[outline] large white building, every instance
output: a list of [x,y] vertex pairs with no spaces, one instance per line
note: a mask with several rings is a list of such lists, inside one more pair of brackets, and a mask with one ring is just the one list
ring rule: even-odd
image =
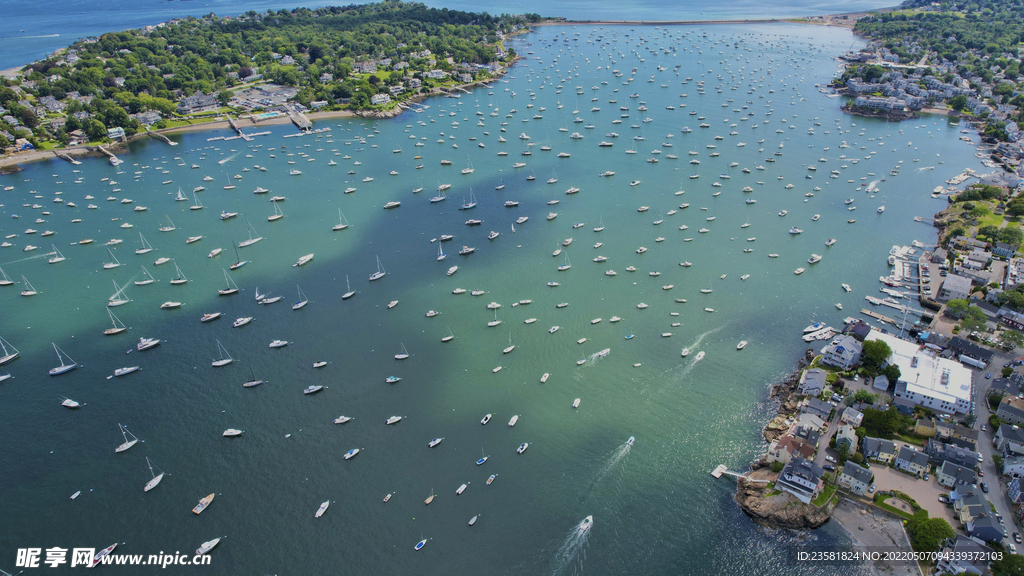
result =
[[939,357],[929,348],[872,330],[864,340],[877,340],[885,342],[893,352],[887,362],[899,367],[901,375],[895,386],[894,397],[906,399],[917,405],[948,414],[964,414],[970,410],[972,397],[973,373],[959,362]]

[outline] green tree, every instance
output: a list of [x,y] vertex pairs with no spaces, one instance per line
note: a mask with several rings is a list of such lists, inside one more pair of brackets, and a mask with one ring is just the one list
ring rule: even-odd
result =
[[883,341],[879,340],[866,340],[862,346],[862,360],[865,365],[872,369],[877,369],[892,355],[892,351],[888,345]]
[[776,461],[771,464],[771,471],[775,473],[780,473],[784,467],[783,463],[779,461]]
[[973,331],[981,329],[985,325],[987,318],[982,309],[977,306],[971,305],[968,308],[964,316],[961,321],[961,326],[964,330]]
[[962,317],[967,311],[970,305],[968,300],[962,299],[956,299],[948,301],[946,308],[946,313],[950,316],[956,318]]
[[1024,334],[1016,330],[1005,330],[999,334],[999,338],[1000,342],[1005,345],[1010,345],[1018,347],[1024,346]]
[[1004,553],[1001,558],[991,563],[989,567],[993,576],[1024,576],[1024,556]]
[[955,536],[954,530],[944,518],[928,518],[927,511],[921,510],[908,520],[905,527],[910,538],[913,549],[919,552],[932,552],[937,551],[942,543],[947,539]]
[[871,393],[864,389],[859,389],[854,393],[852,398],[854,403],[860,403],[873,404],[875,400],[875,395]]
[[230,102],[231,94],[228,90],[221,90],[216,96],[217,101],[223,106],[226,106]]
[[886,376],[886,377],[890,383],[894,383],[898,381],[902,374],[900,368],[895,364],[889,364],[882,370],[882,374]]
[[865,408],[863,412],[864,417],[862,422],[866,432],[870,436],[876,436],[890,438],[897,434],[906,430],[910,426],[911,419],[900,414],[894,406],[890,406],[890,408],[884,411],[871,408]]
[[958,95],[949,100],[949,106],[954,110],[961,112],[966,108],[967,104],[967,97],[964,95]]

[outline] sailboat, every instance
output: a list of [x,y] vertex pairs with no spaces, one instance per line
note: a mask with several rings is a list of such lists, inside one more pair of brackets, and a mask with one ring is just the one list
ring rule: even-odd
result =
[[164,472],[162,471],[157,475],[153,470],[154,466],[148,457],[146,457],[147,465],[151,473],[151,480],[147,482],[144,488],[144,492],[148,492],[154,488],[160,483],[164,476]]
[[176,228],[172,221],[169,218],[169,216],[165,215],[168,225],[159,228],[159,232],[170,232],[175,230]]
[[51,264],[62,262],[66,259],[55,246],[56,245],[51,244],[53,251],[54,256],[47,261]]
[[181,188],[179,186],[175,200],[178,201],[187,201],[187,198],[184,194]]
[[123,292],[124,287],[119,287],[116,282],[112,280],[116,290],[114,294],[108,298],[108,307],[116,307],[130,302],[130,301]]
[[433,491],[433,489],[432,488],[430,496],[424,501],[425,505],[429,505],[432,502],[436,495]]
[[249,235],[249,239],[238,243],[238,248],[249,246],[258,242],[264,238],[257,236],[254,237],[255,230],[251,225],[246,216],[245,218]]
[[268,217],[268,221],[272,222],[280,219],[284,217],[284,215],[279,206],[277,201],[272,202],[276,213]]
[[237,262],[229,266],[229,269],[235,270],[243,266],[248,263],[248,260],[241,260],[238,251],[238,246],[233,244],[234,249],[235,248]]
[[[78,367],[78,364],[75,362],[54,343],[51,342],[55,351],[56,352],[61,363],[60,367],[56,367],[49,370],[49,374],[52,376],[59,375],[70,371]],[[67,359],[68,363],[65,363],[65,358]]]
[[402,352],[400,353],[395,355],[395,359],[398,360],[403,360],[408,358],[409,354],[404,346],[404,343],[401,344]]
[[385,276],[386,272],[383,268],[378,255],[377,255],[377,271],[369,276],[369,281],[374,281],[379,279]]
[[334,231],[338,231],[343,230],[349,227],[349,224],[345,218],[340,208],[339,209],[339,224],[333,226],[332,229]]
[[22,279],[23,283],[27,288],[21,291],[21,295],[25,297],[33,296],[39,294],[32,286],[24,275],[22,275]]
[[[138,442],[138,438],[131,433],[127,428],[120,424],[118,424],[124,438],[124,442],[115,449],[115,453],[120,453],[125,451],[131,448]],[[131,440],[128,439],[128,436],[131,436]]]
[[446,327],[448,328],[448,335],[442,338],[441,341],[444,342],[448,342],[454,339],[454,335],[450,329],[450,327]]
[[309,301],[305,294],[302,292],[301,287],[297,286],[299,299],[292,307],[293,310],[298,310],[302,308],[307,305]]
[[468,203],[464,201],[464,203],[460,206],[459,210],[468,210],[477,207],[477,202],[474,195],[471,186],[470,188],[470,200]]
[[8,286],[13,284],[14,282],[9,279],[0,267],[0,286]]
[[344,300],[349,298],[355,295],[355,291],[351,290],[350,286],[349,281],[348,275],[346,275],[346,280],[347,292],[342,295],[342,299]]
[[232,182],[230,178],[226,172],[226,177],[228,181],[228,185],[224,186],[224,190],[231,190],[236,188],[236,187]]
[[104,263],[103,266],[104,269],[113,269],[118,267],[121,265],[119,261],[114,256],[109,248],[107,248],[108,253],[111,258],[111,262]]
[[195,192],[194,191],[193,195],[195,203],[191,206],[189,208],[194,211],[195,210],[200,210],[204,208],[204,207],[198,199],[198,198]]
[[19,351],[8,342],[1,337],[0,338],[0,349],[2,349],[3,354],[0,358],[0,365],[3,365],[12,361],[19,356]]
[[467,158],[467,159],[469,163],[469,167],[461,170],[461,173],[464,175],[472,174],[475,170],[472,164],[471,159]]
[[248,388],[257,386],[263,383],[265,381],[256,379],[253,370],[250,366],[250,375],[251,377],[249,381],[243,383],[243,387]]
[[217,360],[212,360],[212,367],[221,367],[231,363],[233,359],[220,342],[217,340],[218,351],[221,353],[221,358]]
[[595,233],[596,232],[600,232],[602,231],[606,228],[605,227],[603,223],[603,217],[601,217],[599,222],[599,226],[594,228]]
[[503,322],[497,317],[497,308],[495,308],[494,311],[494,315],[495,317],[493,321],[488,322],[487,326],[490,327],[494,327],[499,325]]
[[228,274],[226,270],[222,269],[223,271],[227,286],[225,289],[218,290],[218,294],[222,296],[236,294],[239,290],[237,286],[231,279]]
[[153,283],[155,280],[144,266],[141,266],[144,274],[144,279],[139,281],[135,281],[134,284],[138,286],[147,285]]
[[108,309],[108,314],[114,327],[106,329],[103,333],[108,336],[118,334],[123,332],[127,330],[124,324]]
[[510,331],[509,342],[509,346],[504,349],[502,353],[507,354],[514,350],[516,346],[514,344],[512,340],[512,336]]
[[445,200],[446,198],[444,191],[450,188],[450,184],[440,184],[438,179],[438,191],[437,195],[429,199],[430,203],[437,203]]
[[175,259],[174,265],[175,263],[175,268],[177,273],[177,277],[171,280],[170,279],[170,284],[175,285],[182,285],[190,281],[185,277],[180,269],[177,264]]
[[562,266],[561,264],[558,268],[558,271],[565,271],[571,268],[571,264],[567,253],[565,255],[565,262]]
[[148,253],[153,250],[152,246],[147,242],[143,235],[140,230],[140,240],[143,247],[135,250],[135,254],[140,255]]
[[446,259],[447,255],[443,250],[442,246],[443,246],[440,242],[438,245],[439,250],[437,258],[437,261],[442,261]]

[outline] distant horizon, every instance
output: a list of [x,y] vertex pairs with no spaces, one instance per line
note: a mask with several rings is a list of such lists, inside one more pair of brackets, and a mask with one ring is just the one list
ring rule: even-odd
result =
[[[311,9],[352,4],[348,2],[314,0],[307,2],[272,0],[208,0],[202,3],[186,0],[161,2],[154,6],[143,6],[123,0],[108,0],[96,3],[83,0],[68,0],[59,4],[51,1],[9,6],[5,17],[0,23],[0,40],[5,41],[5,49],[0,58],[0,70],[8,71],[29,65],[83,38],[159,24],[173,19],[214,13],[220,16],[236,16],[252,10],[259,12],[270,10],[305,8]],[[524,3],[492,4],[481,10],[479,5],[465,0],[427,0],[422,3],[430,7],[494,14],[509,13],[536,13],[547,18],[562,17],[572,20],[616,20],[649,22],[681,20],[696,21],[712,20],[781,19],[872,10],[893,7],[893,0],[857,0],[836,5],[818,0],[799,0],[767,6],[752,0],[739,0],[713,6],[658,0],[630,5],[617,2],[585,3],[575,0],[553,3],[530,0]],[[39,17],[58,10],[62,15],[61,19]]]

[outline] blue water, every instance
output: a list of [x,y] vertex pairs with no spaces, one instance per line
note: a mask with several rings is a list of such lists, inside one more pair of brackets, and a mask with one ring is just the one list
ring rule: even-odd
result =
[[[13,573],[14,550],[24,547],[103,547],[118,541],[126,554],[191,551],[205,541],[226,534],[205,574],[551,574],[861,574],[786,564],[787,551],[810,542],[826,545],[845,542],[835,525],[807,533],[762,530],[733,501],[734,485],[709,474],[720,463],[740,471],[766,449],[759,429],[774,414],[766,393],[804,351],[800,330],[817,319],[836,325],[876,294],[890,245],[934,241],[934,229],[912,220],[943,208],[930,190],[979,160],[944,118],[928,117],[899,124],[848,116],[815,88],[838,70],[834,57],[856,43],[848,30],[780,24],[695,27],[547,27],[512,41],[525,57],[499,82],[456,99],[431,98],[426,111],[379,122],[334,119],[315,122],[329,133],[293,139],[294,127],[279,124],[251,143],[206,139],[233,135],[224,129],[175,135],[176,147],[145,138],[131,143],[119,170],[101,159],[40,162],[1,179],[0,232],[13,246],[0,249],[0,267],[14,280],[28,279],[40,294],[24,299],[21,285],[0,288],[0,335],[22,350],[1,387],[0,568]],[[248,237],[243,214],[265,240],[241,251],[251,263],[229,274],[243,292],[219,298],[227,265],[235,261],[232,243]],[[113,309],[131,331],[103,337],[114,281],[133,302]],[[61,377],[45,375],[57,363],[51,341],[84,366]],[[552,251],[570,237],[571,270],[559,273]],[[146,442],[118,455],[121,422]],[[147,455],[169,476],[146,494]],[[273,207],[257,185],[283,196],[284,219],[269,223]],[[155,350],[125,354],[142,335],[165,339]],[[202,184],[202,211],[173,198]],[[173,287],[174,265],[154,266],[160,256],[172,258],[191,282]],[[443,263],[431,238],[455,233]],[[447,202],[429,203],[438,182],[453,184]],[[257,287],[285,301],[262,307],[252,299]],[[213,369],[219,340],[236,361]],[[189,512],[210,491],[217,499],[200,517]],[[684,345],[708,354],[700,363],[679,357]],[[456,209],[472,190],[480,205],[467,214]],[[156,252],[136,256],[140,230]],[[589,514],[595,520],[583,539],[573,528]],[[122,378],[105,378],[126,364],[143,370]],[[121,267],[105,271],[109,239]],[[59,395],[87,404],[75,412],[60,406]],[[294,312],[298,284],[312,303]],[[159,282],[136,287],[144,265]],[[340,207],[352,227],[333,233]],[[47,264],[51,242],[68,260]],[[370,283],[378,255],[388,275]],[[489,329],[491,300],[504,324]],[[225,318],[201,325],[200,314],[216,311]],[[227,427],[246,430],[241,438],[221,438]],[[250,371],[267,383],[245,390]],[[294,269],[297,257],[313,252],[315,261]],[[315,396],[300,393],[312,383],[328,387]],[[251,325],[234,330],[230,321],[255,316]],[[179,310],[158,309],[168,299],[184,302]],[[328,498],[332,506],[320,520],[313,513]],[[353,461],[340,458],[351,447],[364,449]],[[331,422],[342,413],[356,419],[341,427]],[[478,248],[470,257],[455,254],[463,244]],[[383,424],[392,414],[407,417],[395,427]],[[281,350],[267,348],[277,338],[292,343]],[[169,216],[178,230],[158,232]],[[607,348],[607,357],[575,362]],[[393,360],[404,344],[412,357]],[[241,214],[221,222],[222,210]]]
[[[2,2],[3,16],[0,20],[0,70],[28,64],[70,44],[80,38],[98,35],[106,32],[146,26],[185,16],[201,16],[212,13],[222,16],[232,16],[252,10],[259,12],[294,8],[299,5],[310,8],[342,4],[323,0],[301,2],[272,0],[193,0],[171,1],[147,0],[140,2],[132,0],[42,0],[35,2]],[[872,9],[892,5],[892,0],[854,0],[838,4],[817,0],[792,0],[767,4],[750,0],[737,0],[709,6],[701,2],[664,0],[626,3],[609,0],[588,1],[572,0],[550,3],[541,1],[481,3],[459,0],[450,2],[431,0],[424,3],[429,6],[469,11],[486,11],[492,14],[533,12],[545,16],[578,19],[622,19],[645,20],[687,19],[698,20],[750,18],[779,18]]]

